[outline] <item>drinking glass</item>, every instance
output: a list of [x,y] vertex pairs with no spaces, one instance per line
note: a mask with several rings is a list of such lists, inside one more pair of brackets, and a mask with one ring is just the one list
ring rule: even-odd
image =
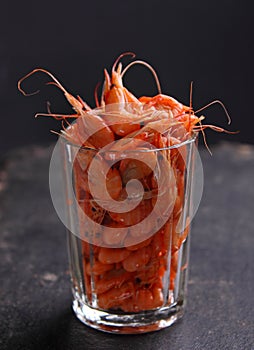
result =
[[186,302],[186,292],[189,258],[190,226],[193,215],[193,201],[195,161],[197,152],[197,136],[194,134],[186,139],[173,138],[178,141],[166,147],[155,147],[152,136],[141,143],[130,137],[126,142],[119,140],[100,149],[84,146],[78,146],[65,139],[60,140],[61,166],[63,164],[65,200],[67,210],[66,223],[68,235],[68,247],[73,295],[73,309],[76,315],[83,323],[99,330],[114,333],[142,333],[158,330],[169,326],[182,317]]

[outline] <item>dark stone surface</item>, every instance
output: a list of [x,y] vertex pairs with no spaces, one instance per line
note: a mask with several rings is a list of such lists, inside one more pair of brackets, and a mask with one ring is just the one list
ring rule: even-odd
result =
[[254,146],[224,144],[213,148],[213,158],[205,151],[201,151],[205,174],[205,186],[202,202],[192,228],[190,275],[186,313],[181,321],[171,327],[161,331],[144,335],[124,336],[107,334],[88,328],[76,319],[71,309],[71,296],[66,249],[65,230],[55,213],[50,198],[48,184],[48,167],[51,148],[34,147],[14,152],[1,162],[0,183],[0,225],[1,231],[0,248],[1,254],[0,315],[0,349],[37,349],[78,349],[111,349],[123,350],[128,349],[213,350],[217,349],[244,350],[254,349],[253,297],[254,235],[254,223],[253,219],[254,205]]

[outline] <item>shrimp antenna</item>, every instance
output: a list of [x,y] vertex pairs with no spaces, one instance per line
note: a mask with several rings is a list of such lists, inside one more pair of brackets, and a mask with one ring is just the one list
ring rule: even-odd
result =
[[52,114],[51,109],[50,110],[51,103],[48,101],[47,100],[46,107],[47,105],[47,110],[48,114]]
[[[70,94],[71,93],[65,92],[64,92],[67,99],[72,106],[75,100],[79,102],[80,103],[80,107],[85,108],[85,110],[91,110],[91,107],[78,95],[77,94],[77,99]],[[45,84],[48,85],[53,85],[59,88],[59,85],[55,82],[49,82]]]
[[91,110],[92,109],[78,94],[77,97],[78,100],[81,104],[85,110]]
[[211,106],[211,105],[218,104],[222,107],[227,117],[228,121],[228,125],[232,124],[231,123],[231,118],[224,104],[219,100],[214,100],[216,101],[213,101],[209,103],[203,107],[194,112],[195,114]]
[[39,117],[40,116],[52,117],[57,120],[63,120],[67,118],[74,118],[74,119],[78,117],[78,115],[65,115],[61,114],[49,113],[37,113],[36,115],[35,113],[35,118]]
[[102,83],[98,82],[95,87],[94,92],[94,97],[96,105],[96,107],[100,107],[98,96],[98,90],[100,86],[100,84]]
[[190,110],[192,110],[192,102],[193,88],[193,81],[191,81],[190,86],[190,93],[189,97],[190,105]]
[[203,126],[200,119],[199,120],[200,129],[202,134],[202,135],[205,146],[212,157],[212,153],[209,147],[207,142],[206,137]]
[[46,70],[41,68],[37,68],[35,69],[26,75],[18,81],[18,90],[25,96],[29,96],[34,95],[40,92],[40,90],[30,93],[26,93],[21,87],[22,82],[29,77],[37,72],[42,72],[46,74],[52,78],[54,82],[46,83],[49,84],[54,84],[58,87],[67,95],[69,94],[59,81],[55,78],[53,74]]
[[237,134],[240,132],[238,131],[230,131],[215,125],[205,124],[204,126],[202,123],[202,126],[197,126],[196,125],[195,130],[201,130],[201,127],[204,131],[207,128],[209,128],[213,130],[221,133],[224,132],[228,134]]
[[193,87],[193,81],[191,81],[190,85],[190,89],[189,102],[189,106],[188,121],[188,130],[190,127],[190,116],[192,112],[192,103]]
[[50,132],[59,136],[63,137],[63,134],[60,133],[56,131],[51,129]]
[[112,71],[114,71],[117,65],[122,58],[129,55],[132,56],[133,59],[136,55],[134,54],[136,53],[130,52],[127,52],[120,54],[116,60],[115,61],[112,67]]
[[152,73],[154,77],[158,91],[159,94],[161,94],[161,88],[159,80],[156,72],[152,66],[146,62],[145,62],[141,60],[137,60],[130,63],[130,64],[125,67],[121,75],[121,77],[122,79],[124,75],[128,69],[132,66],[136,64],[140,64],[146,66]]

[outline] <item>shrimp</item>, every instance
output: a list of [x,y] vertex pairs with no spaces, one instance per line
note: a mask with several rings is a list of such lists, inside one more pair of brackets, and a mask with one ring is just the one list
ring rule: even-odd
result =
[[[65,120],[68,125],[67,129],[62,122],[62,129],[60,133],[53,131],[52,132],[58,135],[64,137],[68,141],[73,144],[86,148],[95,150],[102,148],[108,144],[114,141],[114,134],[110,128],[100,116],[91,113],[83,112],[79,116],[75,123],[71,124]],[[52,116],[55,118],[56,114],[44,114],[40,113],[36,116]],[[59,119],[61,117],[68,118],[68,116],[59,115]]]
[[[121,161],[119,169],[122,179],[123,183],[125,184],[132,179],[141,179],[146,177],[150,175],[153,171],[154,170],[157,163],[157,157],[155,152],[147,152],[147,149],[143,148],[137,148],[135,152],[136,154],[136,151],[138,156],[137,158],[139,159],[125,159]],[[132,152],[129,158],[133,158]]]
[[128,257],[131,253],[131,252],[124,248],[107,248],[101,247],[99,253],[98,258],[100,262],[104,264],[108,264],[117,263],[122,261]]
[[[136,55],[127,52],[119,56],[115,62],[112,67],[111,78],[106,69],[104,71],[105,79],[104,83],[104,87],[101,99],[101,105],[105,107],[106,111],[114,112],[118,114],[119,121],[109,126],[117,136],[124,136],[136,130],[140,129],[140,123],[131,123],[130,115],[127,122],[120,120],[129,115],[124,109],[124,104],[129,103],[140,104],[137,98],[123,86],[121,74],[122,66],[119,62],[122,57],[128,55]],[[108,123],[111,117],[108,118],[106,113],[104,118]],[[109,105],[113,104],[113,106]]]
[[[178,169],[183,173],[186,167],[187,153],[187,149],[185,145],[182,145],[182,146],[175,148],[173,148],[172,147],[170,156],[172,165],[174,169]],[[169,146],[176,146],[181,144],[181,141],[178,139],[172,136],[168,135],[168,142]]]
[[[132,53],[128,52],[119,56],[113,65],[111,74],[111,78],[106,70],[104,70],[105,78],[104,87],[101,100],[101,106],[105,105],[106,111],[110,112],[109,117],[105,112],[104,119],[109,122],[112,118],[112,114],[119,118],[111,127],[115,134],[123,137],[135,131],[140,129],[144,120],[146,120],[157,118],[162,119],[162,113],[157,113],[153,114],[156,110],[151,104],[149,105],[138,99],[123,86],[122,80],[124,75],[129,68],[135,64],[141,64],[149,68],[153,74],[159,91],[161,90],[158,78],[155,71],[148,63],[141,61],[135,61],[131,63],[122,71],[122,66],[119,62],[121,58],[127,55],[136,56]],[[126,109],[132,110],[132,113]],[[117,112],[122,112],[119,114],[117,116]],[[146,115],[148,115],[148,119],[147,119]],[[128,106],[125,104],[129,103]]]
[[136,293],[135,303],[136,305],[136,309],[140,310],[144,310],[153,309],[153,296],[151,291],[147,289],[138,289]]
[[173,254],[180,249],[183,243],[186,239],[188,236],[190,228],[189,218],[187,218],[187,225],[183,232],[179,234],[180,233],[176,232],[176,224],[175,222],[173,233],[174,231],[172,242],[172,252]]
[[126,67],[123,73],[125,73],[127,69],[131,66],[136,63],[140,63],[147,66],[152,72],[155,78],[156,84],[158,88],[159,94],[155,96],[151,97],[143,96],[139,98],[139,100],[142,104],[150,107],[154,107],[157,110],[163,111],[161,110],[167,111],[168,117],[170,119],[174,119],[175,117],[183,114],[184,115],[188,112],[189,114],[193,114],[192,108],[184,105],[175,99],[173,97],[162,94],[160,85],[159,80],[155,71],[152,67],[145,62],[141,61],[135,61],[137,62],[133,62],[127,67]]
[[141,289],[137,291],[136,296],[136,300],[137,306],[139,310],[145,310],[154,309],[163,305],[164,300],[163,299],[162,289],[154,286],[151,290],[145,289]]
[[130,52],[122,54],[117,58],[112,67],[111,78],[106,69],[104,70],[105,78],[104,87],[102,96],[101,101],[101,105],[106,104],[105,105],[114,103],[118,103],[122,104],[127,102],[140,104],[138,99],[123,86],[122,77],[121,72],[122,74],[122,66],[119,62],[122,57],[129,55],[135,56],[136,55]]
[[131,298],[132,299],[126,299],[121,305],[121,309],[125,311],[126,312],[139,312],[139,311],[155,309],[158,307],[162,306],[164,301],[162,292],[160,288],[153,287],[152,289],[142,288],[138,289]]
[[[131,273],[124,271],[123,269],[115,270],[111,268],[110,271],[105,271],[107,272],[103,274],[101,279],[97,281],[95,288],[97,293],[100,294],[104,293],[113,288],[117,288],[121,287],[124,283],[131,279]],[[112,266],[107,264],[106,264],[103,266]]]
[[145,266],[149,261],[151,257],[152,252],[150,246],[148,246],[140,249],[131,253],[127,258],[123,260],[123,267],[126,271],[131,272],[133,272],[140,268],[141,266]]
[[[152,285],[159,277],[158,273],[160,268],[160,260],[158,259],[153,259],[152,256],[148,264],[136,270],[135,275],[135,281],[137,285],[141,287],[146,285]],[[152,245],[150,248],[152,249]]]
[[[99,116],[95,114],[87,112],[83,112],[80,118],[77,119],[77,123],[75,123],[78,132],[81,137],[81,144],[83,144],[83,140],[87,140],[90,143],[96,148],[102,148],[115,140],[114,134],[110,128],[103,119]],[[68,128],[67,130],[67,138],[68,136]]]
[[[119,171],[115,168],[108,168],[107,164],[104,160],[102,156],[97,154],[93,159],[92,166],[92,170],[91,166],[88,171],[89,186],[93,189],[93,194],[97,200],[108,200],[108,195],[114,199],[118,198],[122,190],[122,180]],[[102,181],[106,183],[106,187],[101,185],[99,187],[98,184],[102,184]],[[91,174],[89,175],[89,171],[91,169]]]
[[[171,120],[167,118],[160,120],[150,121],[140,130],[126,136],[127,139],[133,138],[135,140],[139,140],[143,141],[147,148],[149,143],[150,144],[156,148],[158,149],[165,148],[168,146],[167,138],[174,128],[178,128],[181,127],[181,123],[177,121]],[[119,140],[115,142],[118,144]]]
[[126,226],[131,226],[135,225],[147,217],[150,213],[152,209],[151,201],[147,200],[142,200],[138,206],[132,210],[128,212],[117,213],[113,212],[109,212],[109,214],[114,221],[124,224]]
[[[94,221],[97,223],[101,223],[103,221],[105,214],[106,210],[101,207],[98,204],[87,191],[85,194],[85,198],[83,201],[83,209],[86,214],[87,215]],[[82,201],[80,201],[80,205],[82,205]]]
[[167,109],[171,111],[172,113],[172,117],[174,117],[191,111],[190,107],[186,106],[182,104],[172,97],[163,94],[159,94],[153,97],[148,97],[144,96],[139,98],[139,101],[143,103],[150,105],[148,106],[153,106],[159,109]]
[[18,88],[22,93],[23,95],[27,96],[35,94],[39,92],[39,90],[32,93],[28,94],[21,88],[21,85],[24,80],[32,75],[37,72],[41,72],[46,74],[51,77],[54,81],[47,83],[55,85],[62,90],[68,102],[69,102],[76,113],[72,115],[68,115],[48,113],[37,113],[36,116],[50,116],[58,120],[64,120],[70,118],[77,118],[77,122],[73,125],[69,125],[68,129],[64,128],[61,133],[64,137],[70,141],[83,145],[85,144],[85,141],[88,137],[88,142],[90,142],[95,148],[99,148],[103,147],[107,144],[114,141],[114,135],[112,131],[103,120],[102,118],[96,115],[89,113],[84,113],[91,110],[91,109],[80,97],[76,98],[68,92],[58,80],[54,77],[52,73],[44,69],[39,68],[35,69],[19,80],[18,84]]
[[[78,222],[82,245],[82,259],[86,297],[89,303],[97,301],[98,308],[120,310],[128,312],[136,312],[155,309],[164,305],[164,301],[174,303],[173,293],[176,277],[179,270],[180,250],[189,233],[189,218],[185,217],[186,225],[185,229],[180,228],[181,215],[184,211],[187,147],[181,143],[189,139],[195,133],[203,132],[207,127],[219,132],[226,131],[219,127],[200,123],[205,118],[196,116],[200,111],[214,103],[220,103],[230,119],[224,106],[220,101],[215,101],[196,111],[192,107],[192,84],[190,91],[190,103],[187,107],[174,98],[162,93],[158,77],[155,71],[148,63],[141,61],[133,61],[123,69],[120,60],[127,55],[135,56],[132,52],[127,52],[119,56],[113,64],[111,72],[104,70],[104,82],[100,102],[98,96],[98,84],[95,89],[95,100],[97,109],[92,109],[79,95],[75,96],[69,93],[59,81],[47,70],[39,68],[32,71],[18,81],[18,89],[25,95],[29,95],[23,90],[22,85],[25,79],[38,72],[44,73],[52,79],[48,84],[57,86],[63,93],[74,112],[73,114],[53,114],[48,106],[48,113],[37,113],[36,116],[49,116],[62,121],[62,130],[58,134],[71,143],[79,146],[73,165],[74,183],[77,201],[81,209],[78,213]],[[157,95],[151,97],[143,96],[138,98],[124,86],[123,79],[127,71],[135,64],[141,64],[149,68],[153,75],[158,89]],[[130,204],[129,211],[117,212],[121,202]],[[161,228],[161,220],[164,216],[167,220]],[[183,261],[181,268],[185,269],[187,261]],[[168,292],[168,286],[171,291],[168,299]],[[76,120],[72,124],[68,120]],[[139,191],[142,183],[143,191]],[[172,212],[166,217],[171,208]]]
[[103,309],[117,308],[121,307],[122,304],[129,299],[134,295],[134,287],[132,282],[125,282],[121,287],[113,288],[104,293],[98,295],[98,306]]
[[[127,227],[124,231],[123,229],[125,226],[120,223],[118,223],[114,221],[109,221],[111,222],[104,226],[102,233],[103,240],[106,245],[111,246],[118,246],[124,241],[126,236],[128,232],[128,231]],[[121,231],[113,230],[108,229],[111,228],[121,228]]]
[[162,289],[159,287],[155,286],[154,285],[152,289],[153,299],[153,306],[154,308],[161,307],[163,305],[164,301],[163,292],[162,294]]
[[83,109],[84,110],[91,110],[91,109],[80,97],[76,98],[67,91],[59,81],[55,78],[53,74],[46,70],[41,68],[37,68],[32,71],[26,75],[18,81],[18,88],[21,93],[25,96],[29,96],[37,94],[40,90],[27,94],[21,87],[22,82],[32,75],[38,72],[41,72],[47,74],[53,81],[46,84],[55,85],[62,90],[67,100],[71,105],[76,113],[77,114],[65,116],[63,115],[51,115],[56,117],[56,119],[63,119],[67,117],[70,118],[75,118],[82,114]]
[[92,264],[89,263],[89,261],[86,265],[86,273],[91,276],[92,274],[97,275],[101,275],[106,272],[112,270],[114,268],[114,264],[104,264],[98,261],[96,261]]
[[212,125],[202,125],[201,122],[204,118],[204,116],[198,117],[195,114],[210,106],[214,104],[219,104],[223,109],[226,115],[228,120],[228,124],[231,124],[231,119],[225,106],[220,100],[216,100],[209,103],[205,106],[194,111],[192,107],[192,84],[191,82],[190,95],[190,106],[186,106],[181,103],[172,97],[160,93],[153,97],[148,97],[144,96],[139,98],[139,101],[146,105],[154,107],[159,110],[164,110],[168,112],[170,117],[176,121],[183,126],[187,133],[185,136],[180,128],[175,129],[178,134],[180,130],[179,139],[182,141],[190,136],[193,131],[197,132],[201,131],[203,136],[205,145],[211,154],[205,138],[204,131],[207,127],[218,132],[225,132],[231,134],[239,133],[238,131],[234,132],[228,131],[223,128]]
[[129,235],[125,238],[124,242],[127,250],[134,251],[138,250],[149,245],[150,245],[152,238],[150,238],[146,239],[139,243],[136,243],[136,237],[134,237],[130,235]]
[[152,244],[151,243],[152,251],[152,257],[155,258],[160,258],[164,256],[167,252],[167,248],[166,250],[163,243],[165,242],[164,228],[163,228],[158,231],[157,231],[153,237]]
[[86,142],[86,147],[84,147],[80,148],[76,156],[76,157],[75,161],[78,162],[81,169],[84,172],[88,169],[90,164],[96,153],[96,151],[94,150],[92,145],[87,141]]

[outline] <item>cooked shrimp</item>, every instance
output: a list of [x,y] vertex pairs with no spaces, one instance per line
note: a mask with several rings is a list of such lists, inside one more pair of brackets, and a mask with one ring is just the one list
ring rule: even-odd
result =
[[[124,103],[131,103],[140,104],[137,98],[124,87],[121,76],[122,66],[119,62],[122,57],[129,54],[134,55],[131,53],[126,53],[119,56],[113,65],[111,73],[111,78],[106,69],[104,70],[105,78],[104,87],[102,95],[101,104],[106,106],[106,111],[117,112],[124,112]],[[116,135],[124,136],[136,130],[140,129],[140,123],[130,123],[130,119],[128,122],[121,122],[121,119],[127,112],[119,114],[119,120],[117,123],[110,125],[110,127]],[[107,115],[104,116],[105,120],[109,121]],[[113,107],[109,105],[114,104]]]
[[[95,98],[97,109],[92,110],[80,96],[73,97],[51,73],[43,69],[35,69],[18,82],[18,88],[23,94],[28,96],[21,87],[24,80],[37,72],[46,73],[52,80],[48,84],[57,86],[63,93],[74,110],[74,114],[55,114],[48,108],[48,113],[39,113],[35,116],[49,116],[62,121],[62,130],[59,134],[71,143],[79,146],[73,165],[74,184],[77,201],[82,210],[78,211],[78,224],[81,238],[85,240],[82,244],[82,259],[84,275],[85,292],[88,303],[94,304],[97,298],[98,307],[105,310],[112,309],[130,312],[136,312],[155,309],[164,305],[164,301],[168,303],[174,302],[174,291],[176,276],[180,268],[186,269],[186,261],[179,267],[180,249],[188,237],[190,225],[189,218],[182,222],[181,214],[184,213],[187,149],[182,142],[190,139],[194,133],[203,132],[207,127],[219,132],[225,132],[222,128],[208,124],[202,125],[203,116],[199,117],[195,115],[214,103],[220,103],[231,122],[224,105],[219,101],[215,101],[196,111],[192,107],[192,84],[190,91],[190,105],[186,106],[170,96],[162,94],[159,80],[155,71],[148,63],[141,61],[133,61],[123,69],[120,61],[125,55],[135,55],[129,52],[119,56],[114,63],[110,74],[104,69],[105,79],[100,103],[98,96],[98,84],[95,90]],[[158,89],[158,95],[151,97],[142,96],[138,98],[123,85],[123,76],[135,64],[141,64],[149,68],[153,75]],[[69,124],[69,119],[75,119],[75,123]],[[169,298],[167,289],[171,289]]]
[[154,308],[153,301],[153,296],[151,291],[147,289],[139,289],[138,291],[137,289],[135,301],[136,307],[139,310],[145,310],[152,309]]
[[151,246],[152,248],[152,256],[155,258],[160,258],[164,256],[167,252],[168,249],[165,249],[164,242],[165,241],[164,228],[162,228],[153,235]]
[[124,248],[107,248],[101,247],[99,253],[98,258],[101,263],[105,264],[109,264],[121,262],[129,256],[131,252]]
[[[127,250],[134,251],[136,251],[140,249],[149,245],[150,245],[152,239],[151,237],[142,241],[143,242],[137,243],[137,238],[129,234],[125,239],[124,242],[124,244]],[[146,236],[146,235],[147,234],[143,235]]]
[[156,166],[157,162],[157,156],[155,152],[148,152],[147,149],[143,148],[137,148],[135,152],[135,155],[136,153],[138,159],[133,159],[134,158],[132,153],[130,153],[130,158],[133,158],[131,159],[125,159],[121,161],[119,169],[122,179],[123,183],[125,184],[132,179],[140,179],[144,178],[148,176],[152,173]]
[[[81,114],[83,110],[89,110],[91,109],[83,100],[78,97],[79,98],[76,98],[67,91],[59,81],[55,78],[53,74],[46,70],[41,68],[37,68],[32,71],[26,75],[18,81],[18,88],[21,93],[25,96],[30,96],[38,93],[41,90],[38,90],[32,93],[26,93],[21,87],[22,82],[32,75],[38,72],[41,72],[47,74],[53,81],[46,84],[56,85],[64,94],[68,102],[70,103],[74,110],[77,114],[75,115],[68,115],[67,117],[70,118],[75,118]],[[66,118],[65,117],[64,115],[47,114],[53,116],[55,116],[57,120],[59,116],[62,119]]]
[[118,308],[127,300],[131,298],[134,294],[134,290],[133,283],[129,282],[125,282],[121,287],[117,288],[113,288],[104,293],[100,294],[98,297],[98,306],[103,309]]
[[[117,246],[121,245],[124,240],[125,242],[125,238],[128,232],[128,230],[125,226],[120,223],[114,222],[116,221],[111,221],[108,225],[104,226],[102,233],[102,237],[105,244],[109,246]],[[116,230],[118,228],[122,229],[120,231]],[[112,228],[116,228],[115,229],[115,230],[111,230]]]
[[[139,268],[135,273],[135,282],[140,286],[151,285],[155,283],[159,279],[161,279],[161,274],[160,276],[159,272],[162,267],[161,263],[161,259],[155,259],[152,257],[148,264]],[[164,276],[165,269],[163,270],[163,274]],[[152,245],[151,248],[152,250]]]
[[154,308],[161,307],[163,305],[164,301],[162,290],[162,288],[155,286],[154,286],[151,291],[152,291],[153,299],[153,306]]
[[[185,170],[186,166],[187,154],[187,150],[186,145],[182,145],[182,146],[176,148],[172,148],[170,154],[171,161],[173,168],[179,169],[182,173]],[[168,135],[168,142],[169,146],[176,146],[181,144],[181,141],[178,139],[172,136]]]
[[[100,279],[96,282],[95,289],[96,289],[96,293],[100,294],[104,293],[113,288],[119,288],[126,282],[131,279],[131,273],[127,272],[123,269],[115,270],[111,268],[111,272],[110,270],[102,275]],[[112,266],[107,264],[106,264],[103,266]]]
[[150,289],[142,288],[138,289],[135,294],[130,300],[126,300],[121,306],[122,309],[127,312],[136,312],[144,310],[150,310],[162,306],[164,301],[162,292],[160,288],[153,287],[150,291]]
[[79,164],[79,165],[83,172],[85,172],[88,168],[90,164],[96,153],[96,152],[97,151],[93,150],[93,146],[87,141],[86,142],[86,147],[84,147],[80,148],[76,156],[76,159],[75,159]]
[[105,78],[104,87],[102,97],[102,104],[104,103],[106,105],[114,103],[118,103],[122,104],[128,102],[133,102],[139,104],[138,99],[126,89],[123,85],[121,73],[122,73],[122,66],[119,62],[121,58],[127,55],[136,56],[132,53],[127,52],[127,53],[122,54],[117,58],[112,67],[111,78],[106,69],[104,70]]
[[88,262],[86,265],[86,273],[91,276],[92,274],[96,275],[100,275],[104,273],[113,269],[114,268],[114,264],[104,264],[98,261],[96,261],[92,264]]
[[172,97],[166,95],[160,94],[159,94],[153,97],[146,97],[144,96],[139,98],[139,101],[143,103],[147,104],[150,106],[154,106],[159,109],[170,109],[174,117],[179,115],[190,111],[190,107],[186,106],[185,106]]
[[[81,137],[82,145],[86,140],[96,148],[101,148],[114,141],[114,135],[112,131],[101,117],[95,114],[87,112],[82,112],[81,117],[77,119],[76,125],[77,131]],[[68,137],[68,129],[66,129],[64,135]]]
[[149,261],[151,257],[151,247],[147,246],[131,253],[127,258],[123,260],[123,267],[126,271],[131,272],[133,272],[137,270],[142,266],[145,266]]
[[188,236],[188,234],[190,229],[189,218],[187,220],[188,225],[186,227],[183,232],[179,233],[176,229],[176,223],[174,227],[174,232],[172,242],[172,253],[173,253],[179,250],[184,242]]
[[[75,196],[80,197],[81,195],[81,191],[84,191],[89,192],[88,176],[87,172],[82,170],[80,163],[77,158],[76,160],[75,158],[73,165],[73,171],[75,180],[76,188],[77,190],[78,188],[77,195]],[[80,199],[79,197],[78,199]]]
[[147,200],[142,200],[138,206],[132,210],[128,212],[124,212],[120,213],[109,212],[109,214],[114,221],[124,224],[126,226],[131,226],[135,225],[147,217],[150,213],[152,209],[151,201]]
[[84,200],[84,210],[88,216],[92,218],[94,222],[101,223],[105,215],[105,210],[100,207],[97,203],[97,202],[91,199],[86,199],[88,200]]
[[167,135],[175,128],[181,127],[181,123],[166,118],[161,120],[149,121],[142,129],[131,134],[126,136],[127,139],[131,138],[131,137],[138,140],[143,140],[145,146],[148,147],[149,144],[154,146],[154,147],[158,149],[165,148],[168,146]]
[[[31,95],[24,92],[24,91],[21,87],[21,83],[27,78],[33,74],[37,72],[41,72],[45,73],[50,76],[53,80],[53,82],[47,83],[55,85],[63,91],[65,96],[68,101],[72,106],[76,114],[72,115],[57,114],[49,113],[37,113],[36,116],[51,116],[57,119],[78,118],[76,124],[70,126],[66,129],[62,130],[62,135],[72,142],[79,143],[77,144],[83,145],[89,136],[88,140],[95,148],[100,148],[113,141],[114,141],[114,134],[104,121],[99,116],[84,112],[91,109],[80,97],[76,98],[68,92],[63,86],[51,73],[44,69],[38,68],[29,73],[18,82],[18,89],[25,95]],[[39,91],[32,93],[33,94],[38,93]]]
[[[96,155],[96,157],[94,157],[88,172],[88,176],[89,182],[90,190],[94,197],[100,200],[109,200],[109,196],[113,199],[117,199],[122,191],[122,180],[119,171],[115,168],[108,168],[107,164],[100,155]],[[91,170],[91,175],[89,172]]]

